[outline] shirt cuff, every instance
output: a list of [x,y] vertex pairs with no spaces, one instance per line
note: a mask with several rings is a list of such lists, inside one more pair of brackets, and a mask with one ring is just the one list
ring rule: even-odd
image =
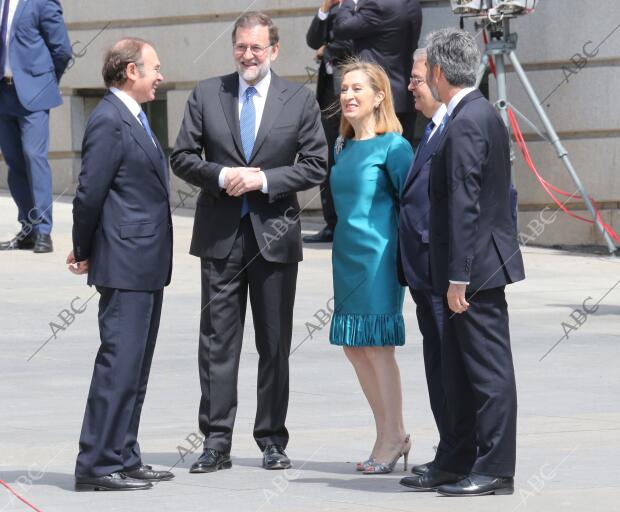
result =
[[325,21],[328,18],[329,14],[330,13],[328,13],[323,12],[320,8],[318,12],[318,17],[321,21]]
[[261,192],[267,194],[268,192],[268,186],[266,174],[262,171],[259,171],[261,175],[262,179],[263,185],[261,189]]
[[449,280],[449,283],[454,284],[460,284],[469,285],[470,283],[471,282],[457,281]]
[[220,172],[218,178],[218,184],[220,188],[224,189],[225,178],[226,174],[229,169],[228,167],[223,167]]

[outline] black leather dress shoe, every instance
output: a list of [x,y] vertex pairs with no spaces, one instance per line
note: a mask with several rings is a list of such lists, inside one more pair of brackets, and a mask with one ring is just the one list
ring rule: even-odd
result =
[[333,229],[327,226],[317,233],[313,235],[308,235],[303,237],[303,243],[331,243],[333,240]]
[[427,463],[418,465],[414,465],[411,470],[412,473],[418,475],[422,475],[426,473],[429,470],[432,465],[432,461]]
[[154,487],[150,482],[146,481],[138,480],[131,478],[121,472],[117,472],[105,476],[89,478],[75,478],[75,491],[116,491],[145,490]]
[[124,471],[125,475],[131,478],[139,480],[156,481],[165,481],[170,480],[174,478],[174,474],[169,471],[159,471],[153,470],[152,466],[148,465],[142,465],[137,468],[133,470],[129,471]]
[[0,251],[11,250],[33,250],[35,243],[35,237],[34,232],[26,235],[22,232],[20,232],[12,239],[8,241],[0,243]]
[[53,245],[52,240],[50,235],[44,234],[37,234],[35,239],[34,246],[34,253],[48,253],[53,252]]
[[465,477],[464,476],[449,472],[443,471],[431,466],[428,471],[421,475],[416,475],[409,477],[405,477],[400,480],[400,484],[416,491],[435,491],[440,485],[457,482]]
[[189,471],[191,473],[209,473],[224,469],[230,469],[232,465],[229,453],[223,453],[211,448],[207,448],[198,459],[191,467]]
[[291,468],[291,463],[283,448],[279,445],[268,445],[263,452],[263,461],[262,465],[264,469],[274,470],[287,469]]
[[445,496],[457,497],[462,496],[482,496],[494,494],[499,495],[510,495],[514,493],[514,478],[498,477],[482,475],[472,473],[470,475],[455,483],[441,485],[437,490],[438,493]]

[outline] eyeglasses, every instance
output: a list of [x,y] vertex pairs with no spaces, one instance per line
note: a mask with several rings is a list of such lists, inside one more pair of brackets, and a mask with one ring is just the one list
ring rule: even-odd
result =
[[262,46],[257,44],[253,45],[235,44],[233,47],[236,54],[240,55],[244,55],[249,48],[252,54],[257,57],[263,55],[267,49],[273,46],[273,44],[266,46]]
[[147,69],[146,70],[145,66],[143,62],[134,62],[138,68],[143,69],[144,69],[147,71],[151,71],[155,73],[156,74],[161,74],[161,66],[157,66],[153,68]]
[[410,84],[411,86],[416,88],[425,83],[425,80],[417,77],[411,77],[410,80]]

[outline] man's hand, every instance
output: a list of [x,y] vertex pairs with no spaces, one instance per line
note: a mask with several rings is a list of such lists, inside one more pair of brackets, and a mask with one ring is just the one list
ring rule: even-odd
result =
[[77,262],[75,258],[73,250],[72,250],[67,257],[66,262],[69,271],[77,275],[81,275],[87,273],[89,269],[89,264],[88,260]]
[[323,0],[320,9],[323,13],[327,14],[332,6],[336,5],[340,3],[340,0]]
[[465,298],[466,284],[458,284],[450,283],[447,293],[447,297],[449,309],[455,313],[463,313],[467,311],[469,304]]
[[226,189],[226,193],[231,196],[238,197],[248,192],[262,189],[263,185],[262,175],[260,173],[260,168],[255,168],[238,167],[229,169],[226,173],[224,184]]
[[316,51],[315,58],[316,61],[319,62],[322,60],[324,54],[325,46],[326,45],[323,45]]

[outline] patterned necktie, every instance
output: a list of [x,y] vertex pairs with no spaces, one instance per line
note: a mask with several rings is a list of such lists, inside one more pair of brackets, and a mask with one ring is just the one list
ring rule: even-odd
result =
[[147,134],[155,146],[155,142],[154,137],[152,132],[147,118],[143,110],[142,112],[142,109],[138,115],[138,119],[139,119]]
[[5,67],[7,56],[7,51],[6,39],[8,27],[8,14],[10,5],[10,0],[5,0],[2,12],[2,15],[0,23],[0,78],[4,78]]
[[[240,117],[240,130],[241,140],[246,162],[249,163],[252,153],[254,145],[256,133],[256,114],[253,97],[258,91],[253,87],[248,87],[244,94],[242,107]],[[244,195],[242,201],[241,217],[244,217],[249,211],[249,205],[246,195]]]
[[449,114],[447,113],[446,113],[441,122],[438,130],[440,135],[442,133],[446,126],[450,118]]

